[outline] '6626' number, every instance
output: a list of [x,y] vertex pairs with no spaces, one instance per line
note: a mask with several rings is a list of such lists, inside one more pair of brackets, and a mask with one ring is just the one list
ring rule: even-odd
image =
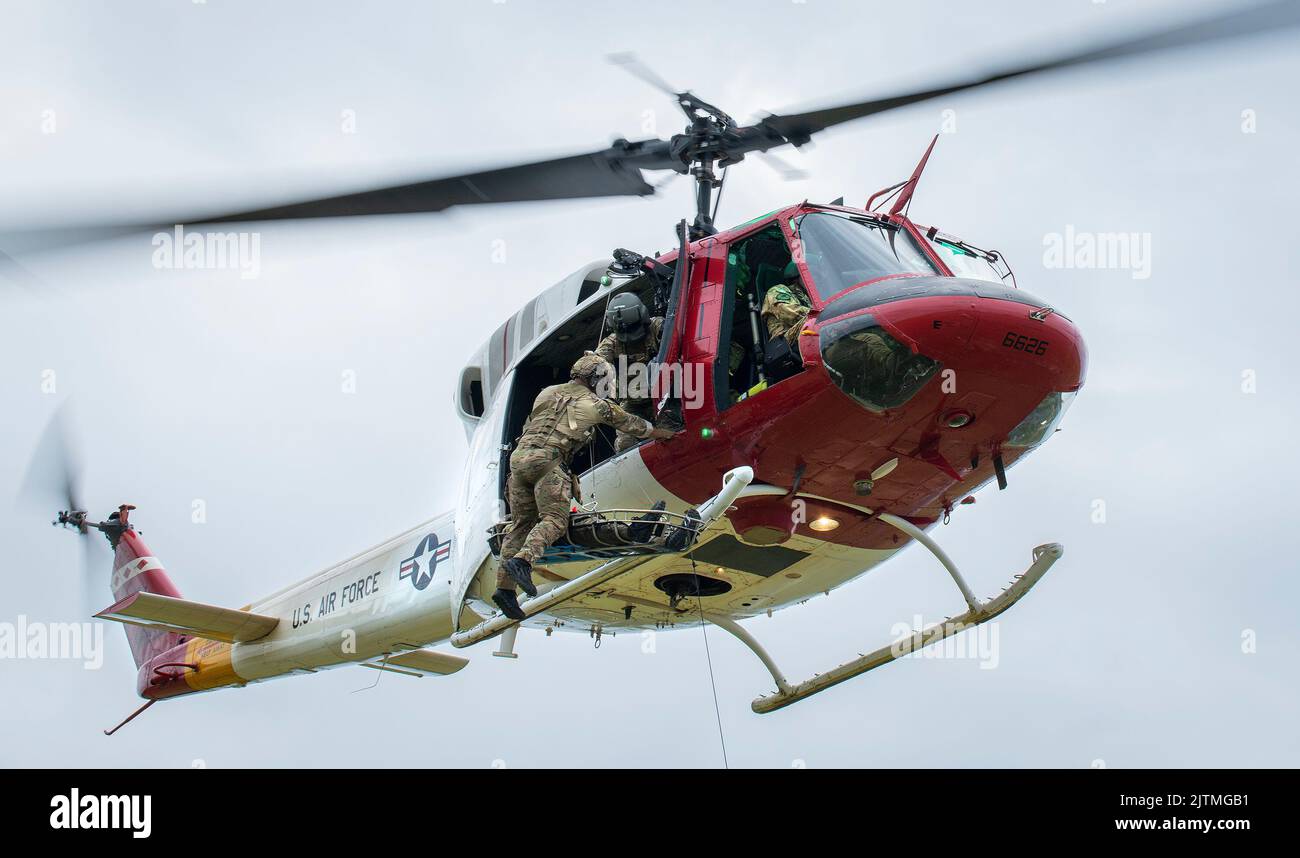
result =
[[1002,346],[1034,355],[1043,355],[1048,347],[1048,341],[1037,338],[1019,334],[1015,332],[1008,332],[1002,342]]

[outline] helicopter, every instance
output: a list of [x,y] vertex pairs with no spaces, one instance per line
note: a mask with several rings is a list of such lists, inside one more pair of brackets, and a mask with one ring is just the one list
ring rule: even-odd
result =
[[[71,479],[56,525],[105,536],[113,549],[112,604],[95,616],[124,623],[144,704],[109,735],[159,700],[350,665],[414,677],[452,674],[469,662],[457,652],[495,639],[497,656],[514,657],[519,627],[601,636],[631,629],[670,630],[707,622],[734,634],[769,670],[775,689],[752,700],[754,713],[772,713],[1000,615],[1027,594],[1064,554],[1055,542],[1032,548],[1029,566],[992,599],[980,599],[929,531],[988,484],[1008,489],[1008,470],[1051,438],[1086,379],[1087,353],[1082,334],[1064,311],[1022,289],[1003,255],[913,219],[909,209],[936,143],[932,140],[910,176],[869,196],[862,206],[802,201],[720,230],[714,220],[728,168],[783,145],[800,146],[839,124],[1017,78],[1296,27],[1300,18],[1296,3],[1261,4],[1164,31],[925,90],[741,123],[691,92],[675,90],[627,54],[615,60],[674,98],[688,123],[670,139],[621,140],[593,152],[373,190],[182,220],[187,225],[439,212],[462,205],[654,194],[644,174],[668,171],[694,180],[694,217],[677,223],[674,248],[656,253],[619,248],[540,293],[504,321],[461,369],[451,404],[470,444],[456,506],[323,571],[237,609],[186,600],[135,528],[129,503],[102,521],[91,520]],[[601,339],[607,302],[631,292],[663,317],[663,340],[649,370],[658,412],[682,426],[679,436],[618,451],[611,438],[598,435],[573,461],[585,502],[574,502],[568,533],[535,566],[543,580],[517,622],[497,612],[490,601],[499,558],[509,452],[535,397]],[[741,621],[838,590],[914,542],[924,545],[951,577],[965,604],[964,612],[799,682],[791,682]],[[759,312],[764,294],[793,268],[812,305],[793,345],[767,335]]]

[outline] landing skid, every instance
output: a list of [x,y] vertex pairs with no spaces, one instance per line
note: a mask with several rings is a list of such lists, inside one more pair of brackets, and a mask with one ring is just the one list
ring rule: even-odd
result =
[[1021,599],[1063,554],[1063,547],[1055,542],[1034,548],[1032,564],[997,596],[987,602],[977,600],[955,565],[931,538],[908,521],[883,512],[878,518],[921,542],[936,556],[950,574],[968,605],[968,610],[960,615],[928,627],[798,684],[790,684],[767,652],[743,627],[727,617],[705,614],[705,619],[732,634],[753,651],[770,672],[777,686],[776,694],[761,696],[752,701],[751,708],[755,713],[766,714],[794,703],[996,617]]

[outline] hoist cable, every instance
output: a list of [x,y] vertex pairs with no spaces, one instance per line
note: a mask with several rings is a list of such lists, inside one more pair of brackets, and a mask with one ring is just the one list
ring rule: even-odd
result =
[[715,716],[718,728],[721,750],[725,769],[729,769],[725,738],[720,713],[716,684],[707,635],[706,621],[704,616],[702,598],[699,594],[700,583],[693,550],[691,556],[692,573],[697,591],[696,599],[704,642],[715,711]]

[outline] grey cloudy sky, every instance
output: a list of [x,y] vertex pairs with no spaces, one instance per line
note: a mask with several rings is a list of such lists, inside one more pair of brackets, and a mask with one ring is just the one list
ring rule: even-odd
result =
[[[1026,567],[1032,545],[1060,540],[1067,555],[1000,624],[996,670],[971,659],[905,660],[770,716],[751,715],[748,702],[771,682],[750,652],[715,628],[707,634],[730,763],[747,766],[1226,766],[1300,765],[1297,530],[1289,516],[1297,469],[1291,436],[1300,414],[1292,365],[1297,278],[1291,265],[1300,124],[1292,88],[1300,67],[1294,34],[1019,82],[846,126],[783,158],[811,175],[788,184],[756,159],[733,171],[718,220],[728,225],[802,198],[857,200],[906,176],[949,109],[956,131],[942,136],[911,211],[916,219],[1006,253],[1024,286],[1070,314],[1090,344],[1090,378],[1056,437],[1010,473],[1010,491],[986,490],[934,534],[986,595]],[[6,49],[0,57],[0,228],[76,215],[196,211],[567,151],[679,130],[673,104],[604,61],[606,52],[634,49],[661,74],[742,117],[943,81],[944,75],[1229,4],[1108,1],[877,4],[828,0],[645,4],[461,0],[426,3],[2,2]],[[188,598],[238,607],[451,506],[466,447],[449,399],[460,364],[516,305],[613,246],[660,250],[690,206],[688,182],[677,180],[659,198],[512,206],[435,216],[262,228],[260,273],[155,270],[147,235],[22,260],[41,284],[0,286],[0,485],[16,486],[43,425],[61,402],[73,399],[94,511],[131,501],[144,536]],[[0,764],[119,766],[544,765],[715,766],[722,762],[702,630],[661,634],[647,654],[638,635],[608,639],[598,651],[586,636],[521,634],[518,662],[471,650],[471,666],[450,678],[417,680],[349,668],[159,705],[111,740],[98,733],[138,705],[125,637],[109,626],[102,670],[70,662],[0,660]],[[934,559],[915,547],[835,594],[749,624],[792,676],[804,677],[887,641],[894,623],[951,615],[961,603]],[[6,557],[0,620],[67,621],[79,610],[76,539],[47,526],[52,511],[19,502],[0,522]],[[1150,235],[1151,272],[1045,267],[1044,236],[1069,230]],[[101,555],[93,606],[108,604],[108,563]],[[207,503],[207,524],[190,522],[194,499]],[[339,392],[343,372],[355,371],[356,394]],[[343,111],[355,111],[356,134],[341,132]],[[42,392],[43,372],[53,369],[58,392]]]

